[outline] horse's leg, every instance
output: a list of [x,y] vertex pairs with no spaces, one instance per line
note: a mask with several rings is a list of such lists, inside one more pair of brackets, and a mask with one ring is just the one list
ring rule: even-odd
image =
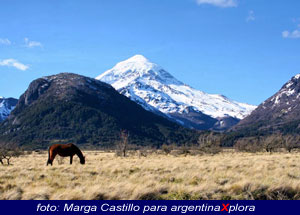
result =
[[48,153],[48,159],[46,165],[47,166],[48,166],[50,157],[50,148],[49,146]]
[[49,158],[47,162],[47,167],[49,163],[50,164],[51,164],[52,167],[52,162],[50,158]]
[[49,153],[49,160],[48,161],[51,165],[52,166],[53,165],[53,161],[57,154],[55,151],[53,151]]
[[70,159],[70,164],[72,164],[73,156],[71,154]]

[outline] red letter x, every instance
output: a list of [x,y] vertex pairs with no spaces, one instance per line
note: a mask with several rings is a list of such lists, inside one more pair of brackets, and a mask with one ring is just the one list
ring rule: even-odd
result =
[[228,208],[229,204],[225,205],[226,204],[221,204],[223,205],[223,209],[220,211],[225,211],[223,210],[228,211],[227,206]]

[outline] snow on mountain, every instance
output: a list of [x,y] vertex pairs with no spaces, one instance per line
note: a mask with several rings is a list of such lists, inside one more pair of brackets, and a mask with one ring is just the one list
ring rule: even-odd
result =
[[[190,112],[201,113],[216,119],[230,117],[238,119],[242,119],[251,113],[256,107],[256,106],[240,103],[232,100],[222,95],[210,94],[195,89],[179,81],[157,64],[150,62],[148,59],[141,55],[136,55],[128,59],[117,64],[111,69],[95,78],[97,79],[110,84],[117,90],[124,95],[143,106],[146,109],[152,111],[159,111],[172,118],[175,116],[186,114]],[[183,124],[182,118],[175,117],[177,122]]]
[[[292,79],[285,84],[280,90],[271,100],[273,103],[273,108],[281,103],[282,98],[287,99],[285,98],[290,97],[292,96],[296,93],[299,86],[296,85],[298,85],[298,81],[300,78],[300,74],[295,75],[297,76],[292,77]],[[297,99],[299,98],[300,94],[298,94],[296,95]]]
[[16,105],[18,100],[13,98],[8,98],[0,97],[0,122],[4,120],[9,116],[10,112],[14,109]]
[[[255,109],[251,114],[241,121],[239,123],[234,129],[236,130],[240,129],[249,128],[257,130],[266,130],[268,129],[279,130],[287,132],[297,132],[300,127],[300,89],[300,73],[291,78],[288,82],[283,85],[281,89],[272,96],[266,100]],[[253,126],[257,126],[254,129]]]

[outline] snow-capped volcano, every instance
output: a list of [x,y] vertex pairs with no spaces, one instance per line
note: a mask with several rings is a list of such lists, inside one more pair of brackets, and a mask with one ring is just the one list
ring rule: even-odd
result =
[[16,105],[18,100],[13,98],[8,98],[0,97],[0,122],[4,120],[9,116],[10,112],[14,109]]
[[251,113],[257,106],[240,103],[229,99],[222,95],[210,94],[195,89],[185,84],[178,80],[160,66],[151,62],[142,55],[136,55],[128,59],[117,64],[111,69],[95,78],[110,84],[122,94],[141,105],[147,110],[155,112],[160,112],[171,118],[181,124],[198,129],[209,129],[215,127],[219,127],[216,129],[221,129],[227,127],[224,119],[231,119],[229,124],[234,124]]
[[128,59],[117,64],[116,66],[95,78],[97,79],[113,85],[115,88],[120,89],[139,81],[145,82],[146,80],[151,81],[158,81],[165,85],[171,85],[169,84],[178,85],[185,85],[176,79],[170,74],[161,67],[151,62],[142,55],[136,55]]

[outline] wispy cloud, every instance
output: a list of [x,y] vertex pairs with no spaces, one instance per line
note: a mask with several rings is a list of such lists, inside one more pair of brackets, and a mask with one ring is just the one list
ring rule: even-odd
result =
[[252,10],[251,9],[248,13],[248,15],[246,19],[247,22],[255,21],[256,18],[255,17],[254,11]]
[[300,32],[299,30],[295,30],[293,31],[283,31],[282,33],[282,37],[284,38],[299,39],[300,39]]
[[287,30],[286,30],[282,32],[282,37],[285,38],[296,39],[300,39],[300,18],[294,18],[293,17],[292,22],[296,24],[296,30],[291,31]]
[[11,45],[11,41],[9,39],[5,38],[0,38],[0,44],[5,45]]
[[37,41],[31,41],[27,38],[24,38],[25,44],[25,46],[29,48],[38,47],[42,47],[42,43],[41,43]]
[[19,70],[25,71],[26,70],[30,67],[28,66],[23,64],[18,61],[19,60],[13,59],[3,59],[5,60],[0,60],[0,66],[4,66],[13,67]]
[[199,5],[204,4],[209,4],[214,6],[226,8],[231,7],[237,7],[238,3],[237,0],[196,0],[196,1]]

